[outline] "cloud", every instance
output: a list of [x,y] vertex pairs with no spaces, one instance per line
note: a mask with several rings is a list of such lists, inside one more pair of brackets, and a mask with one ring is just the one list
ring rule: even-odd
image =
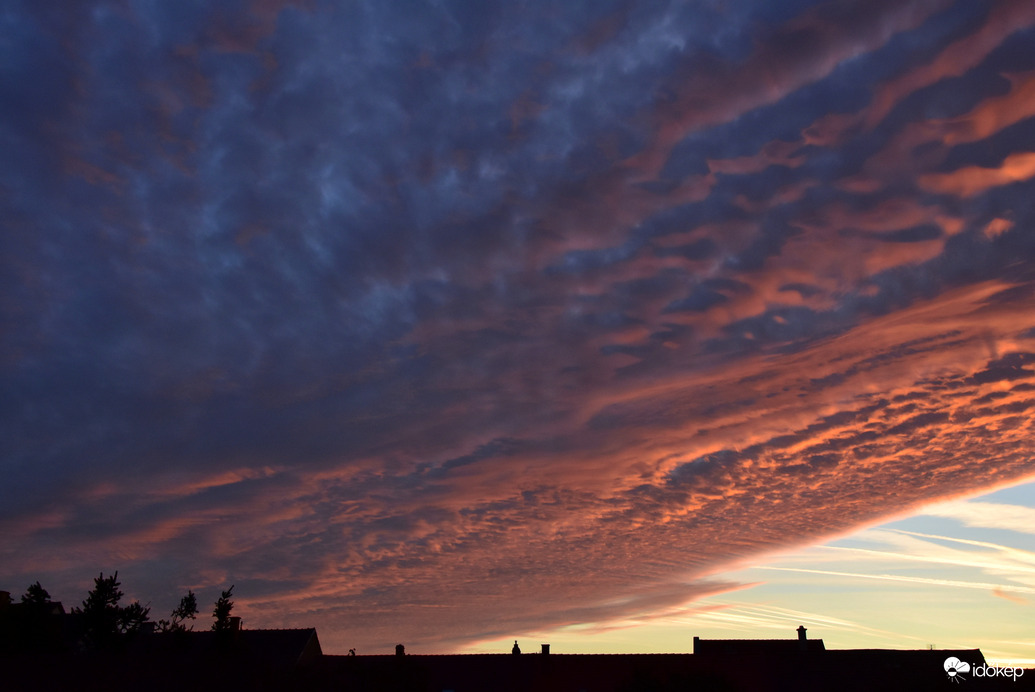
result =
[[803,87],[826,76],[843,61],[855,54],[874,50],[898,32],[917,26],[943,3],[927,2],[892,8],[883,3],[837,7],[828,5],[817,11],[807,12],[781,27],[766,39],[744,64],[733,70],[725,70],[721,63],[713,70],[698,72],[684,82],[671,85],[675,97],[660,105],[658,136],[654,143],[635,160],[634,166],[646,170],[649,177],[655,175],[672,146],[697,129],[734,119],[738,115],[778,100]]
[[946,193],[969,197],[994,187],[1028,180],[1035,175],[1035,153],[1019,153],[1007,157],[999,168],[966,167],[951,173],[938,174],[932,173],[921,177],[919,183],[924,189],[938,193]]
[[1004,38],[1035,23],[1035,14],[1030,6],[1023,2],[998,2],[992,6],[976,31],[971,32],[947,45],[931,61],[906,71],[901,76],[882,85],[875,96],[874,103],[867,116],[868,123],[871,127],[884,118],[893,107],[905,97],[923,88],[949,78],[961,75],[978,64],[1003,42]]
[[242,614],[266,625],[316,625],[337,650],[405,641],[441,651],[473,639],[587,622],[603,627],[740,586],[710,579],[719,570],[958,494],[1030,476],[1031,243],[1027,139],[1032,69],[1024,47],[1024,3],[997,3],[980,24],[961,3],[820,3],[805,9],[765,4],[683,10],[658,4],[569,6],[547,13],[524,5],[444,3],[405,13],[378,3],[243,3],[235,11],[191,5],[126,9],[99,0],[70,15],[22,4],[8,14],[26,40],[8,46],[0,138],[26,165],[0,172],[0,204],[11,224],[0,272],[0,452],[6,481],[0,489],[5,576],[72,595],[97,569],[118,569],[160,599],[175,601],[177,589],[239,583]]
[[1028,605],[1028,600],[1018,595],[1007,592],[999,588],[993,590],[994,595],[1019,605]]
[[989,583],[922,577],[914,577],[902,575],[855,573],[823,570],[816,570],[796,568],[764,567],[758,569],[775,570],[863,579],[868,579],[949,587],[996,591],[1006,591],[1024,593],[1035,593],[1035,589],[1028,587],[1012,585],[1005,586]]
[[889,633],[857,622],[818,613],[790,609],[768,604],[756,605],[729,603],[703,612],[692,614],[693,618],[712,626],[724,627],[738,631],[768,629],[788,632],[791,626],[805,624],[828,631],[859,633],[865,635],[885,635]]
[[[1033,577],[1034,555],[1029,551],[997,543],[893,529],[869,529],[834,543],[807,549],[781,558],[758,569],[830,576],[839,578],[897,582],[985,591],[997,596],[1020,603],[1027,602],[1021,594],[1030,593],[1035,581]],[[860,542],[864,545],[874,545],[878,547],[859,547]],[[948,507],[957,503],[941,503]]]
[[1029,507],[988,502],[970,501],[956,501],[945,503],[939,503],[924,508],[923,514],[956,519],[968,526],[1001,529],[1024,533],[1031,533],[1033,529],[1032,519],[1035,519],[1035,510]]

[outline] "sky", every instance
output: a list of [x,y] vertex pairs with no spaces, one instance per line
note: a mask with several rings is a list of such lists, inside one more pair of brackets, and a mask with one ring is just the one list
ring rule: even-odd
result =
[[1004,660],[1035,659],[1032,409],[1035,394],[1035,4],[1021,0],[562,1],[8,0],[0,14],[0,588],[17,594],[36,579],[67,606],[80,603],[97,573],[118,571],[125,591],[165,617],[189,587],[206,604],[231,583],[245,627],[316,627],[326,652],[467,652],[546,638],[560,651],[690,651],[692,637],[792,637],[798,623],[832,647],[979,647]]

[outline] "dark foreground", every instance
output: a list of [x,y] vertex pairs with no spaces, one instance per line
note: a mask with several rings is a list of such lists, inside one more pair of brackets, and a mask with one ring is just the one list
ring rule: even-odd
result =
[[331,656],[318,654],[291,661],[292,656],[275,655],[242,639],[235,644],[210,647],[198,639],[168,646],[135,644],[121,651],[0,654],[0,690],[145,690],[152,692],[191,690],[267,690],[453,692],[578,692],[719,691],[800,691],[973,690],[1035,690],[1035,671],[1026,669],[1018,679],[977,677],[972,673],[951,679],[942,668],[949,656],[983,662],[980,651],[834,650],[777,655],[695,654],[564,655],[552,654]]

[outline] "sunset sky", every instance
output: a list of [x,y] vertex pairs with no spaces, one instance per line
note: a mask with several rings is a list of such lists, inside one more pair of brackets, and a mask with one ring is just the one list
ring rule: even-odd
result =
[[81,602],[97,573],[118,570],[125,592],[165,618],[189,587],[199,594],[206,628],[212,601],[231,583],[245,627],[316,627],[327,653],[508,650],[512,639],[562,652],[690,651],[693,637],[791,637],[800,623],[829,647],[981,647],[990,658],[1035,663],[1035,148],[1035,2],[1018,1],[478,0],[7,0],[0,12],[0,585],[17,596],[37,578],[66,608]]

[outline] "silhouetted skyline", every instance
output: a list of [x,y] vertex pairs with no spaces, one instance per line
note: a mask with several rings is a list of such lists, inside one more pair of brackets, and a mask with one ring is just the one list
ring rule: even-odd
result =
[[[112,690],[222,689],[359,690],[366,692],[427,692],[456,689],[489,690],[496,692],[546,692],[579,689],[614,692],[714,689],[759,692],[767,690],[868,690],[877,687],[916,691],[945,689],[945,685],[979,678],[983,689],[1031,689],[1034,669],[990,665],[979,649],[935,650],[827,649],[822,639],[809,638],[805,626],[798,626],[795,638],[710,640],[694,636],[692,652],[669,654],[555,654],[547,643],[536,653],[523,653],[516,639],[509,654],[413,655],[401,643],[394,646],[394,655],[325,655],[316,629],[245,629],[236,616],[229,627],[206,631],[142,628],[98,639],[95,618],[86,612],[65,613],[60,604],[47,602],[39,589],[27,593],[20,603],[10,603],[9,593],[0,591],[0,682],[16,689],[39,687]],[[89,599],[110,591],[113,580],[99,577]]]

